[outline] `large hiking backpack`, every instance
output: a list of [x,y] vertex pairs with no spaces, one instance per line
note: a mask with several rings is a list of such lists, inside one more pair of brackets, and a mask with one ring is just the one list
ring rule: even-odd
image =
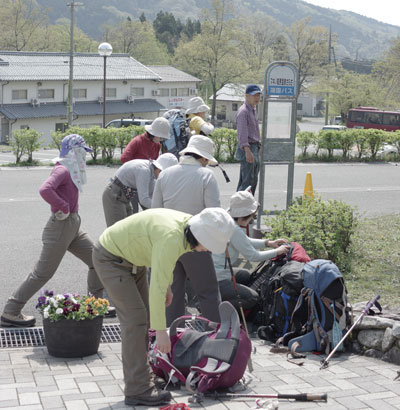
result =
[[[292,315],[291,324],[291,332],[284,336],[283,343],[287,345],[292,352],[322,351],[328,354],[338,343],[351,324],[351,308],[348,301],[347,292],[342,274],[334,263],[328,260],[318,259],[305,264],[303,269],[304,279],[304,286]],[[342,350],[344,346],[340,345],[337,350]]]
[[150,330],[149,347],[149,360],[154,373],[168,382],[176,385],[183,384],[190,393],[201,393],[206,391],[231,387],[242,378],[251,354],[251,341],[242,327],[236,309],[227,300],[219,305],[221,321],[220,325],[201,317],[183,316],[175,320],[171,325],[169,331],[171,342],[171,351],[168,355],[160,353],[155,346],[155,332]]
[[174,154],[179,158],[179,152],[184,149],[187,145],[190,138],[191,134],[189,127],[189,123],[179,109],[173,109],[166,112],[163,117],[169,120],[170,126],[171,137],[163,141],[163,147],[165,152],[169,152]]

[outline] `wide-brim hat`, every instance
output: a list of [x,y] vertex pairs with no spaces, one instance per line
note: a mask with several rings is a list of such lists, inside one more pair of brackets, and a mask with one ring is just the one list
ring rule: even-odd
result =
[[251,193],[247,191],[239,191],[231,196],[229,208],[227,210],[232,217],[245,217],[250,215],[256,212],[259,206],[259,204]]
[[200,135],[193,135],[190,139],[188,144],[186,148],[179,152],[180,155],[184,155],[186,153],[193,153],[198,155],[209,160],[210,165],[218,165],[218,162],[213,156],[214,149],[215,145],[213,141],[208,137]]
[[167,119],[162,117],[158,117],[153,121],[151,125],[145,125],[145,130],[150,134],[156,137],[157,137],[165,139],[169,139],[170,137],[170,124],[168,120]]
[[208,250],[217,254],[222,253],[225,251],[227,244],[233,233],[235,225],[231,216],[222,208],[206,208],[198,214],[194,216],[189,220],[188,224],[192,233],[198,242]]
[[191,99],[190,99],[188,103],[188,107],[186,111],[187,116],[188,115],[193,113],[197,113],[206,112],[210,110],[210,108],[205,104],[204,100],[200,97],[195,97]]
[[69,134],[63,138],[61,145],[60,154],[61,158],[65,157],[72,148],[81,148],[85,149],[86,152],[93,152],[93,149],[86,145],[86,143],[83,137],[77,134]]
[[176,156],[171,153],[166,153],[161,155],[158,158],[152,162],[154,166],[162,171],[166,169],[171,166],[179,164],[177,159]]

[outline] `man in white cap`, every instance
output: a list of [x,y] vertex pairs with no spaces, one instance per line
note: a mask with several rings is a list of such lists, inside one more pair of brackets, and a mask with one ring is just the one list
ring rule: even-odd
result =
[[149,160],[137,159],[126,162],[119,168],[105,189],[102,196],[103,206],[107,227],[111,226],[116,222],[132,214],[138,211],[133,209],[130,201],[136,194],[141,207],[144,209],[150,208],[155,182],[161,172],[171,166],[178,164],[178,161],[174,155],[170,153],[160,155],[155,161]]
[[[188,146],[180,152],[181,158],[179,164],[171,167],[161,173],[156,182],[152,202],[152,208],[168,208],[196,215],[206,208],[213,207],[220,207],[220,196],[217,182],[213,172],[205,166],[209,164],[216,166],[217,162],[213,156],[214,144],[212,140],[206,136],[194,135],[189,141]],[[167,311],[167,322],[169,326],[175,318],[185,314],[185,290],[187,277],[190,281],[190,285],[198,298],[202,315],[213,321],[220,321],[218,306],[221,301],[218,286],[214,265],[210,253],[192,253],[183,255],[178,261],[174,271],[174,281],[171,289],[176,296]]]
[[186,115],[189,120],[189,127],[192,132],[196,135],[204,135],[206,136],[211,135],[214,130],[214,126],[210,123],[206,121],[206,115],[210,108],[206,105],[201,97],[195,97],[190,99],[188,103],[188,107],[186,111]]
[[[171,285],[173,278],[173,270],[178,259],[185,254],[205,254],[206,251],[219,253],[224,250],[234,229],[233,220],[223,208],[209,208],[194,216],[169,209],[151,209],[135,214],[120,221],[105,230],[93,250],[93,263],[117,311],[121,327],[121,340],[122,358],[125,387],[125,404],[133,406],[142,405],[156,407],[171,400],[170,392],[157,390],[151,379],[151,372],[147,357],[148,347],[148,332],[149,324],[156,332],[156,343],[159,351],[166,354],[171,351],[171,343],[166,328],[165,308],[176,298],[171,291]],[[146,267],[151,267],[150,292],[148,285]]]

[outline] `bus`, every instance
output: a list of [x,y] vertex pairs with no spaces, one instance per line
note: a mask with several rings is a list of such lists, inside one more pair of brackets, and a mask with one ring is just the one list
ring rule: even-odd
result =
[[382,129],[388,131],[395,131],[400,129],[400,111],[386,111],[382,110],[372,107],[358,107],[349,110],[346,121],[346,126],[349,128],[371,128]]

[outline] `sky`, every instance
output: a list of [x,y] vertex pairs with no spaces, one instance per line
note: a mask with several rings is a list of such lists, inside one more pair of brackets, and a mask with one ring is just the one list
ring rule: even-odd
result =
[[400,0],[323,0],[303,0],[309,3],[323,7],[339,10],[345,10],[354,12],[365,16],[370,17],[382,22],[398,26],[400,26]]

